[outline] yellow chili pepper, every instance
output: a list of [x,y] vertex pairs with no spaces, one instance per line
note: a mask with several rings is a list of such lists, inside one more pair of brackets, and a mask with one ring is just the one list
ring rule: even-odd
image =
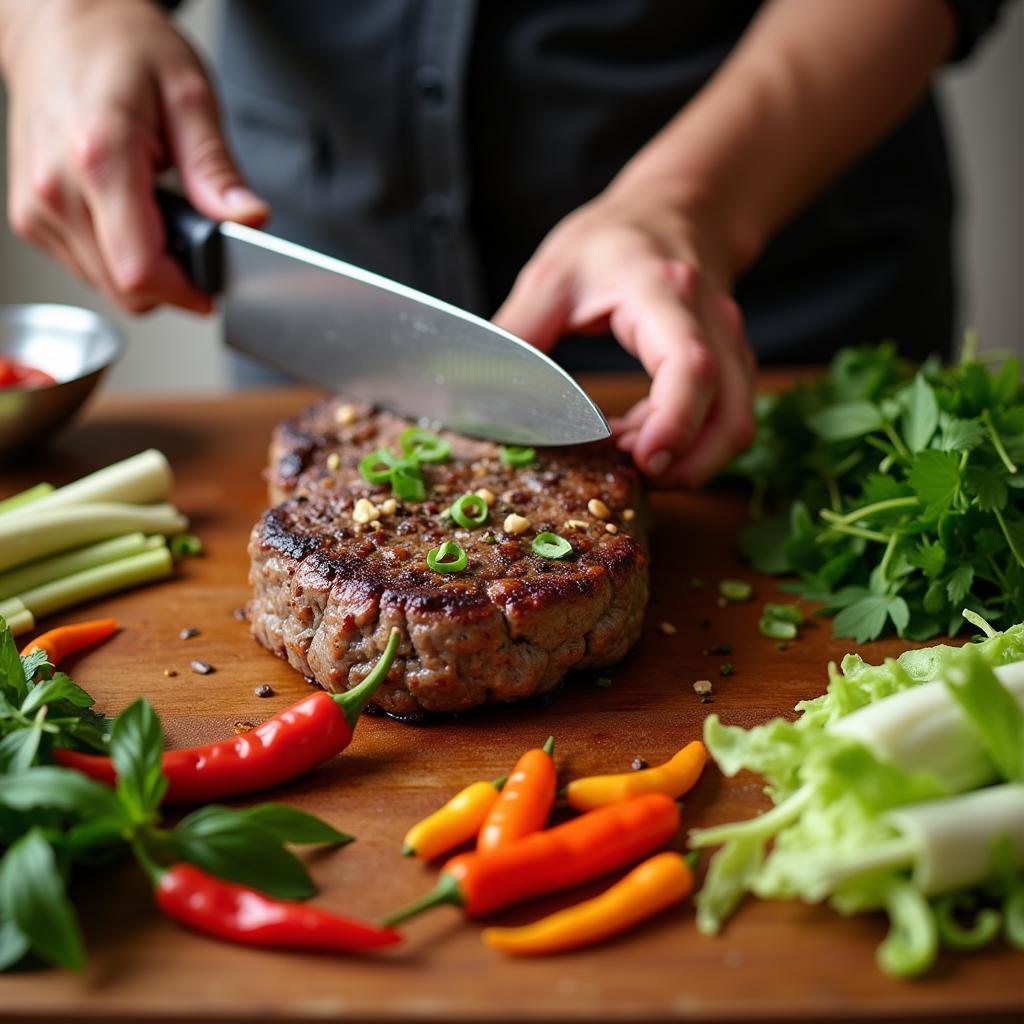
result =
[[459,845],[475,838],[497,799],[505,780],[501,779],[496,782],[478,781],[466,787],[435,812],[411,827],[404,838],[403,855],[418,857],[425,861],[431,860]]
[[702,742],[693,740],[664,764],[648,769],[620,774],[592,776],[571,781],[566,788],[566,796],[570,805],[579,811],[587,811],[652,792],[660,792],[677,799],[694,786],[707,760],[707,750]]
[[692,891],[693,875],[684,857],[676,852],[663,852],[642,863],[601,895],[522,927],[484,929],[483,939],[490,947],[515,955],[543,955],[592,945],[620,933],[665,910],[684,899]]

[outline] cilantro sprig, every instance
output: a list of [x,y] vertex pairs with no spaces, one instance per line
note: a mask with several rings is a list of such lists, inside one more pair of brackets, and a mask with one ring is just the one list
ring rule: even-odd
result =
[[[284,899],[307,899],[316,889],[303,862],[285,844],[344,844],[352,839],[314,816],[282,804],[263,804],[239,810],[212,804],[194,811],[172,828],[161,827],[159,807],[167,785],[161,770],[164,738],[161,722],[147,699],[138,699],[111,722],[91,710],[93,698],[39,654],[20,657],[9,630],[0,618],[0,966],[1,971],[30,958],[78,970],[85,964],[84,942],[67,886],[71,876],[130,849],[145,869],[187,860],[212,874]],[[83,745],[108,751],[118,771],[117,789],[110,789],[76,772],[47,763],[54,745]]]
[[888,344],[838,352],[825,379],[759,400],[759,434],[753,447],[734,464],[733,471],[754,485],[754,522],[740,544],[755,568],[773,574],[796,573],[799,581],[785,588],[824,605],[824,613],[834,615],[834,635],[865,642],[892,631],[915,641],[958,632],[962,625],[961,609],[967,607],[999,627],[1024,619],[1024,401],[1019,360],[1009,357],[996,372],[976,361],[970,344],[960,365],[943,368],[934,359],[915,369]]

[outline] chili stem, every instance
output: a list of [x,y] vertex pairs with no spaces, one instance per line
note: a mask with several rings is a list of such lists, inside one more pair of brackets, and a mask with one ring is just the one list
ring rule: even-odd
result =
[[554,745],[555,741],[553,736],[549,736],[542,747],[543,752],[551,756],[553,755]]
[[396,911],[378,920],[379,927],[392,927],[439,905],[448,904],[458,907],[463,905],[464,899],[457,881],[450,875],[442,873],[437,884],[433,890]]
[[354,728],[361,714],[389,673],[400,641],[400,634],[398,628],[393,628],[384,651],[371,671],[359,684],[342,694],[333,694],[332,698],[338,705],[350,726]]

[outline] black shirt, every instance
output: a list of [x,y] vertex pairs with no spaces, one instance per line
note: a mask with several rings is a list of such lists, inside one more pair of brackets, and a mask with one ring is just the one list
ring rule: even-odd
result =
[[[754,0],[301,0],[228,0],[218,69],[231,139],[250,182],[275,208],[270,229],[485,315],[492,314],[544,235],[565,215],[600,192],[628,159],[702,87],[737,41],[760,4]],[[909,355],[949,350],[954,301],[950,235],[954,200],[939,114],[930,95],[906,120],[778,234],[736,287],[752,342],[762,361],[819,361],[842,345],[895,338]],[[961,56],[993,19],[1000,0],[958,0]],[[582,339],[558,348],[569,364],[622,365],[618,349]]]

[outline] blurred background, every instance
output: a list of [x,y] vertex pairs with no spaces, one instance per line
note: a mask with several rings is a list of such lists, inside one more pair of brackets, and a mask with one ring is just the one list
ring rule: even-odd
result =
[[[979,328],[984,347],[1013,349],[1024,355],[1024,63],[1024,3],[1008,6],[999,26],[970,61],[945,70],[940,81],[940,99],[944,103],[960,192],[960,218],[957,248],[961,286],[959,324]],[[229,387],[216,316],[205,319],[177,312],[160,312],[139,318],[118,317],[129,338],[127,355],[108,377],[108,388],[124,390],[210,392]],[[0,304],[35,301],[71,303],[110,312],[104,301],[52,262],[12,235],[4,218],[0,231]],[[211,52],[219,22],[219,0],[192,0],[178,19],[202,52]],[[6,133],[0,109],[0,189],[6,196]]]

